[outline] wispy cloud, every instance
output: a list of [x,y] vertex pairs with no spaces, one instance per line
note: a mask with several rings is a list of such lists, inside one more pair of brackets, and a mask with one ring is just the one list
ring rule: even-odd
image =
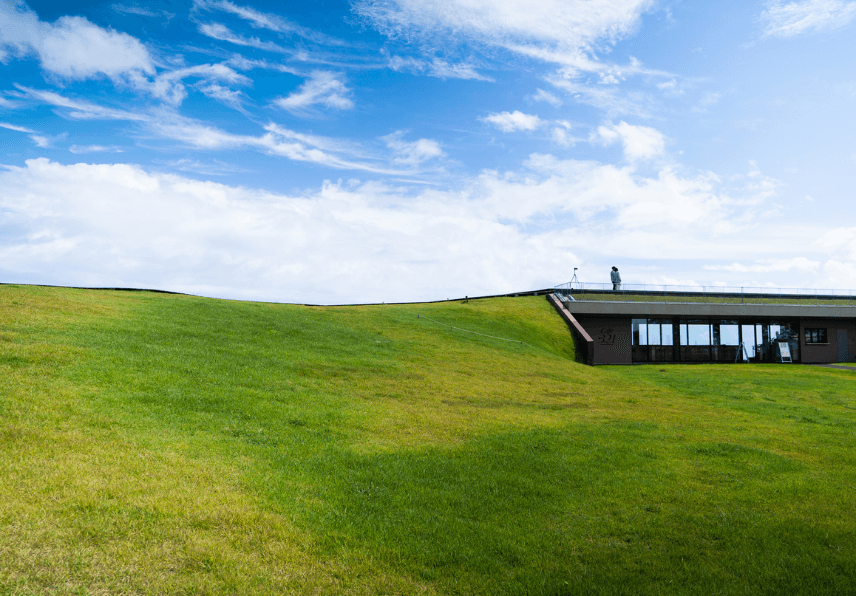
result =
[[545,102],[555,107],[560,107],[563,102],[558,97],[551,93],[539,88],[536,93],[536,94],[532,96],[533,101]]
[[249,22],[252,27],[289,35],[295,35],[318,44],[343,46],[348,44],[344,41],[311,29],[306,28],[286,18],[276,14],[263,12],[250,7],[236,4],[228,0],[194,0],[194,6],[195,10],[221,11],[231,14]]
[[437,141],[430,139],[420,139],[411,142],[403,140],[404,131],[397,131],[397,132],[381,137],[394,154],[393,163],[411,166],[416,166],[426,161],[441,157],[445,154]]
[[122,148],[115,146],[91,145],[84,146],[72,145],[69,149],[70,153],[77,154],[102,153],[119,153],[124,152]]
[[23,97],[65,109],[64,115],[70,118],[88,120],[127,120],[141,123],[149,133],[159,138],[174,140],[195,148],[207,150],[223,150],[249,148],[284,157],[295,161],[310,162],[338,169],[359,170],[381,174],[400,175],[412,173],[408,170],[386,165],[388,161],[396,162],[359,149],[358,145],[346,141],[302,134],[271,123],[265,126],[266,133],[260,136],[232,134],[200,121],[182,116],[169,109],[160,109],[143,112],[131,112],[104,107],[85,101],[70,99],[53,92],[35,90],[18,85]]
[[317,70],[311,72],[309,77],[297,90],[286,97],[273,100],[275,105],[292,112],[305,112],[311,107],[319,104],[332,109],[350,109],[354,107],[354,102],[350,99],[351,91],[345,84],[344,74]]
[[651,0],[606,0],[594,3],[583,0],[551,0],[533,3],[522,3],[512,0],[357,0],[353,9],[385,34],[436,42],[438,36],[505,48],[520,53],[527,50],[555,51],[554,58],[589,50],[602,41],[616,40],[631,31],[635,26],[642,12],[651,5]]
[[66,109],[65,116],[75,119],[144,121],[150,119],[145,114],[101,106],[88,101],[71,99],[54,92],[33,89],[16,84],[15,86],[22,92],[20,96],[43,103]]
[[180,104],[186,97],[187,93],[182,81],[189,78],[197,78],[201,83],[199,89],[215,89],[222,98],[231,98],[233,102],[237,97],[221,91],[222,87],[216,84],[223,82],[235,85],[243,86],[251,84],[251,80],[244,75],[223,64],[204,64],[167,71],[157,76],[152,84],[151,90],[152,94],[174,105]]
[[768,259],[756,261],[754,264],[748,265],[740,263],[735,263],[728,265],[704,265],[704,269],[714,271],[726,271],[740,273],[783,273],[793,271],[804,273],[811,273],[819,270],[822,264],[820,261],[811,260],[805,257],[796,257],[788,259]]
[[576,72],[558,72],[546,77],[546,81],[578,102],[595,107],[605,112],[610,117],[627,115],[644,116],[649,116],[649,99],[639,92],[627,91],[616,85],[600,85],[579,79]]
[[185,158],[166,162],[166,164],[178,171],[191,172],[199,174],[221,176],[238,172],[246,172],[246,169],[218,160],[205,161],[197,159]]
[[808,32],[839,28],[849,24],[856,16],[856,2],[840,0],[805,0],[785,3],[780,1],[776,1],[770,4],[768,9],[762,13],[761,18],[766,24],[764,32],[766,36],[791,37]]
[[45,136],[41,135],[32,135],[30,137],[37,146],[41,148],[45,148],[50,147],[51,139]]
[[147,128],[159,137],[175,140],[194,148],[206,150],[230,150],[248,148],[296,161],[313,163],[337,169],[363,171],[381,174],[398,175],[408,174],[409,170],[388,166],[384,160],[362,149],[356,144],[336,139],[302,134],[273,123],[264,126],[266,133],[259,136],[233,134],[210,125],[169,112],[162,112],[148,121]]
[[65,138],[64,134],[53,138],[39,133],[37,131],[24,127],[7,123],[0,122],[0,128],[4,128],[10,130],[27,134],[29,134],[30,138],[38,147],[43,148],[50,147],[52,140],[59,138]]
[[154,10],[149,7],[145,7],[135,4],[130,5],[129,4],[112,4],[111,8],[116,12],[122,14],[128,14],[150,18],[164,18],[168,21],[174,18],[175,14],[160,10]]
[[199,32],[211,38],[241,46],[250,47],[267,51],[285,54],[293,54],[294,51],[276,43],[268,41],[263,41],[256,37],[245,37],[232,32],[227,26],[217,23],[203,23],[198,26]]
[[412,57],[390,56],[388,62],[388,68],[400,72],[409,72],[417,74],[425,74],[432,77],[444,79],[450,78],[455,79],[493,81],[494,79],[478,72],[476,66],[465,62],[451,63],[435,57],[430,60],[417,59]]
[[0,122],[0,128],[4,128],[6,129],[24,133],[34,134],[36,131],[20,126],[2,122]]
[[4,97],[0,96],[0,108],[9,109],[16,109],[22,106],[20,103],[9,100]]

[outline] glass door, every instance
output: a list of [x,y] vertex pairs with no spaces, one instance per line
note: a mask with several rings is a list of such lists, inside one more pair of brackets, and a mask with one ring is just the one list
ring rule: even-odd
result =
[[747,324],[741,325],[741,335],[743,344],[745,351],[740,360],[744,360],[747,356],[750,362],[757,362],[761,361],[761,355],[763,352],[763,325]]

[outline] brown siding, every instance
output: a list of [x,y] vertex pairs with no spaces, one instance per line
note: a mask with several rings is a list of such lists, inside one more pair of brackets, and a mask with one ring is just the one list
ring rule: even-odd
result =
[[849,359],[851,362],[856,361],[856,325],[849,327],[848,331],[849,353]]
[[[838,319],[813,319],[803,318],[800,323],[801,331],[800,343],[801,353],[801,362],[806,364],[815,363],[830,363],[839,361],[838,330],[842,329],[846,330],[850,345],[848,346],[849,360],[853,361],[856,354],[856,330],[849,321]],[[805,332],[806,328],[827,328],[828,345],[806,344],[805,339]]]
[[577,316],[579,321],[593,339],[594,356],[592,364],[632,364],[632,356],[631,318],[619,317],[594,317],[588,316],[584,320]]

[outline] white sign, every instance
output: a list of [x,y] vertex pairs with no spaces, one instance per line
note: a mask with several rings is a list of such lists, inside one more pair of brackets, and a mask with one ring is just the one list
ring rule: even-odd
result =
[[782,362],[788,361],[792,361],[789,348],[789,344],[785,342],[779,342],[780,353]]

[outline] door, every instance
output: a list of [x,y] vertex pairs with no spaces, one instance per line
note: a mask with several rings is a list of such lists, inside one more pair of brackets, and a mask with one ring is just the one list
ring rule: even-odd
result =
[[847,331],[844,329],[837,329],[838,353],[838,362],[845,362],[849,361],[849,355],[848,344]]

